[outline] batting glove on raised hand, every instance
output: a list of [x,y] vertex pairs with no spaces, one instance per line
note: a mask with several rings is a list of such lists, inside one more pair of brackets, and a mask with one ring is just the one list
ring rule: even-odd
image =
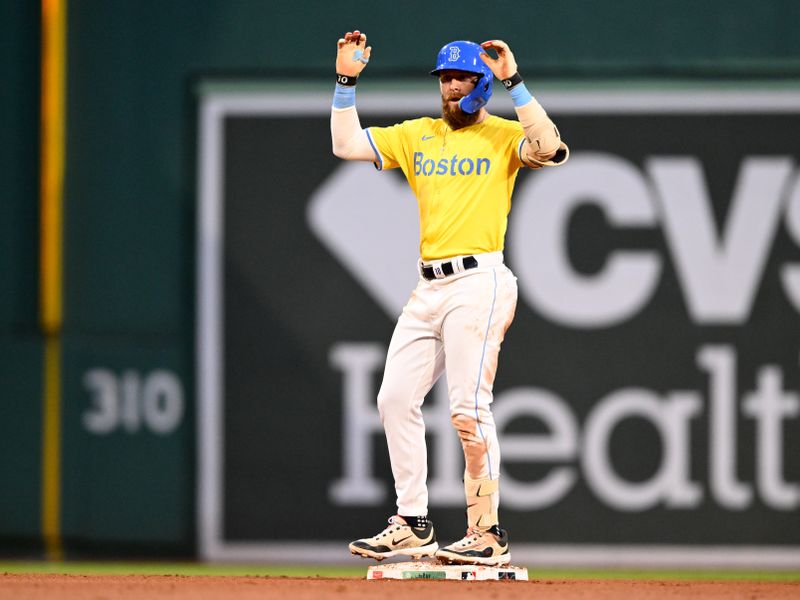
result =
[[366,35],[357,30],[352,32],[347,32],[344,37],[338,40],[338,46],[336,62],[336,70],[337,74],[353,77],[357,77],[366,66],[369,60],[371,52],[371,47],[366,46]]

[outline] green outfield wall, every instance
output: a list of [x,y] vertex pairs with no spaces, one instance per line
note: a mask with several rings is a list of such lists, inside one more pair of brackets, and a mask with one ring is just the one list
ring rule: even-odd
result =
[[[800,78],[800,4],[789,0],[754,3],[740,0],[542,4],[531,2],[377,2],[368,7],[326,2],[240,2],[176,0],[164,3],[69,1],[67,8],[66,168],[64,189],[63,326],[61,331],[59,532],[67,555],[192,555],[198,550],[197,504],[198,412],[196,376],[197,236],[201,88],[208,82],[267,91],[287,86],[303,90],[302,99],[319,98],[332,90],[335,41],[355,26],[368,33],[373,57],[361,85],[395,90],[398,83],[419,89],[434,82],[426,75],[440,46],[451,39],[504,39],[511,44],[529,86],[571,89],[645,87],[676,90],[685,85],[790,89]],[[0,552],[13,555],[42,552],[42,503],[44,340],[39,323],[39,167],[40,11],[36,3],[5,3],[0,15],[0,182]],[[305,316],[265,303],[242,307],[275,342],[262,357],[272,366],[263,370],[233,352],[228,366],[248,407],[262,391],[269,402],[288,402],[293,393],[304,394],[300,406],[313,411],[318,391],[338,389],[340,372],[330,368],[329,346],[315,345],[309,339],[387,341],[392,326],[378,305],[357,290],[348,288],[355,305],[326,332],[317,318],[296,329]],[[270,169],[290,178],[269,191],[270,202],[304,203],[336,166],[327,152],[325,116],[314,112],[294,133],[278,118],[285,150],[265,161],[251,154],[229,166],[246,170],[233,185],[247,185],[255,171],[266,170],[258,186],[270,186]],[[258,472],[263,445],[238,437],[235,460],[251,461],[227,482],[241,493],[244,474]],[[265,496],[266,476],[252,494],[235,496],[244,511],[232,517],[228,539],[247,539],[249,510]],[[716,165],[720,198],[730,194],[738,153]],[[266,244],[251,256],[292,262],[300,249]],[[268,227],[256,231],[244,229],[249,237],[238,242],[239,228],[228,233],[241,248],[275,235]],[[261,140],[247,141],[247,131],[229,151],[264,151]],[[338,445],[327,453],[325,477],[340,470]],[[232,280],[240,302],[249,303],[249,278]],[[784,260],[796,259],[796,248],[786,236],[779,238]],[[232,414],[250,436],[258,436],[246,414]],[[370,314],[369,332],[356,330],[358,312]],[[234,340],[238,352],[261,346],[246,337]],[[306,362],[315,367],[322,382],[303,380]],[[271,521],[250,530],[259,540],[271,534]],[[798,158],[797,148],[788,141],[773,151]],[[332,262],[331,283],[350,275]],[[323,251],[306,245],[300,264]],[[276,488],[291,490],[291,468]],[[324,413],[338,422],[341,410],[327,405]],[[784,317],[797,319],[796,313],[781,304]],[[278,364],[286,367],[275,379],[268,377]],[[385,506],[374,502],[369,510],[382,514]],[[797,438],[787,437],[787,448],[796,450]],[[786,479],[798,480],[794,462]],[[684,342],[698,333],[687,325]],[[647,466],[630,468],[642,478]],[[635,161],[651,151],[641,146]],[[786,336],[771,340],[784,348]],[[306,227],[293,211],[294,225]],[[588,260],[587,273],[600,266]],[[302,136],[324,137],[305,143]],[[785,365],[785,355],[770,360]]]
[[0,195],[0,390],[0,534],[0,545],[34,552],[40,545],[40,474],[42,379],[42,345],[38,327],[38,183],[39,11],[34,3],[4,3],[0,9],[0,44],[4,57],[0,64],[0,79],[3,83],[0,98],[0,178],[3,186]]

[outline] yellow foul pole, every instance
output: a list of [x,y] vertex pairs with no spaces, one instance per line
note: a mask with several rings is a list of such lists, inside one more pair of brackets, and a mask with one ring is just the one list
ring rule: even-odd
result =
[[61,360],[63,233],[63,193],[65,154],[66,0],[42,0],[41,33],[40,170],[40,322],[45,340],[43,376],[43,407],[41,520],[43,540],[47,556],[51,560],[60,560],[64,557],[61,536]]

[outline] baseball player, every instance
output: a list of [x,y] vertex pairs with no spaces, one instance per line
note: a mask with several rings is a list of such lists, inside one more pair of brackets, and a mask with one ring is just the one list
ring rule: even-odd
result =
[[[516,174],[521,167],[539,168],[564,164],[569,151],[547,114],[525,87],[508,44],[496,39],[479,45],[468,41],[453,41],[440,49],[433,74],[439,79],[443,117],[413,119],[388,127],[361,128],[355,105],[356,82],[372,55],[364,34],[354,30],[338,40],[337,75],[331,118],[333,153],[344,160],[372,161],[379,170],[401,168],[418,200],[420,229],[419,282],[399,318],[389,346],[384,375],[377,401],[387,440],[397,499],[397,512],[382,533],[350,543],[350,552],[379,560],[397,555],[434,556],[444,563],[503,565],[510,563],[508,536],[498,519],[500,452],[490,405],[501,342],[513,318],[517,299],[516,277],[504,264],[502,252]],[[446,370],[451,418],[462,444],[465,461],[464,483],[467,511],[466,537],[440,549],[428,514],[427,453],[421,406],[428,391]],[[501,80],[513,99],[518,122],[490,115],[485,107],[492,93],[493,76]],[[497,54],[495,59],[486,52],[489,48]]]

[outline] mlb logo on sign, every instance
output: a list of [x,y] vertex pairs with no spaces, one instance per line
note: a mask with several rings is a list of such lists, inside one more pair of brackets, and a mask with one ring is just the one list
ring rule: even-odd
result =
[[476,580],[477,578],[477,573],[474,571],[465,571],[461,573],[461,579],[464,580]]

